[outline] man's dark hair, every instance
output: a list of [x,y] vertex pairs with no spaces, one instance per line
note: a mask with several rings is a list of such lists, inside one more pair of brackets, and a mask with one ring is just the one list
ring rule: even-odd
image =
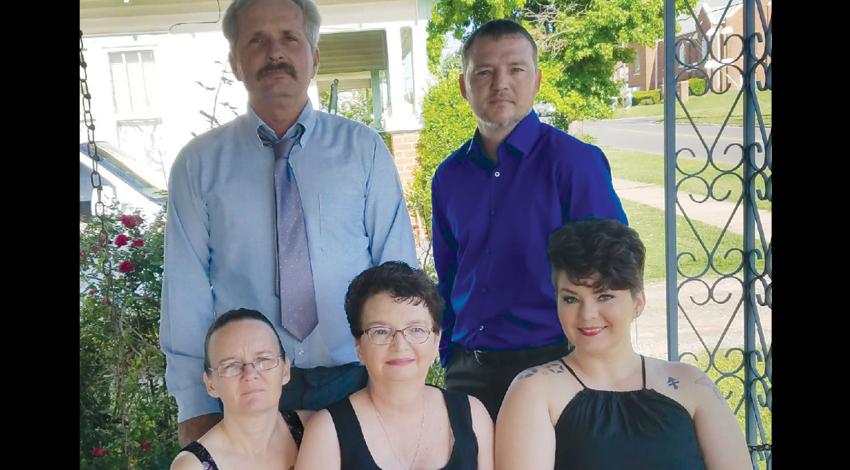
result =
[[464,72],[468,63],[468,51],[477,39],[483,37],[487,37],[495,39],[499,39],[505,36],[515,35],[519,35],[525,38],[531,43],[533,51],[533,62],[535,67],[537,67],[537,57],[538,51],[536,43],[528,31],[518,23],[512,20],[506,19],[491,20],[482,25],[470,34],[463,44],[462,55],[462,64]]

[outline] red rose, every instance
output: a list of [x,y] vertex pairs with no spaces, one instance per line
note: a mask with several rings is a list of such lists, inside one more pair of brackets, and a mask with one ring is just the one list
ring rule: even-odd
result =
[[96,290],[93,289],[88,291],[88,294],[93,296],[93,295],[97,294],[97,290]]
[[151,446],[151,444],[147,441],[143,441],[145,440],[141,441],[140,440],[139,447],[142,449],[148,451],[146,450],[150,450]]
[[106,449],[99,447],[94,447],[92,453],[93,457],[97,458],[98,457],[103,457],[107,453]]
[[126,227],[132,229],[139,225],[143,222],[143,218],[138,215],[122,215],[120,219],[121,223]]
[[143,247],[144,245],[144,240],[142,239],[134,239],[132,242],[131,246],[135,248]]
[[121,247],[127,244],[131,239],[131,238],[124,234],[119,234],[115,239],[115,245],[119,247]]
[[80,258],[82,259],[86,259],[87,256],[85,252],[81,250],[80,253]]
[[134,270],[135,268],[136,267],[134,263],[128,260],[124,260],[119,266],[119,272],[122,273],[127,273]]

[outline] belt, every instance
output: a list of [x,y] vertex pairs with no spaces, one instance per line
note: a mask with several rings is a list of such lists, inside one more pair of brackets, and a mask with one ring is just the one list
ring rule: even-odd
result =
[[534,362],[543,359],[547,359],[551,360],[564,355],[571,351],[571,347],[567,341],[557,343],[537,348],[505,351],[491,350],[470,350],[456,344],[452,344],[458,351],[468,355],[472,355],[478,364],[483,365],[510,365]]

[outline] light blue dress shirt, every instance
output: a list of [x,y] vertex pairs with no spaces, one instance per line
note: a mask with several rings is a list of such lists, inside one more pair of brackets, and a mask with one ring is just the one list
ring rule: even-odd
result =
[[257,130],[265,125],[249,106],[247,113],[190,141],[181,151],[173,165],[169,182],[160,340],[167,361],[166,385],[178,404],[178,421],[221,411],[217,400],[208,395],[202,379],[205,334],[215,317],[235,308],[255,309],[266,315],[276,327],[288,356],[296,367],[335,366],[358,361],[343,306],[345,293],[351,280],[364,269],[394,259],[418,266],[409,216],[395,164],[382,139],[372,129],[350,120],[314,110],[308,101],[299,118],[283,137],[289,137],[300,123],[305,130],[289,156],[302,200],[319,318],[318,327],[301,343],[281,327],[276,244],[273,148],[263,145]]

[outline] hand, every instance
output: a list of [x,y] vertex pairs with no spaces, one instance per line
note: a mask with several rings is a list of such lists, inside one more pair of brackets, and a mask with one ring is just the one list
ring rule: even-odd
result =
[[179,445],[183,447],[201,437],[223,418],[221,413],[212,413],[191,418],[179,423],[177,427]]

